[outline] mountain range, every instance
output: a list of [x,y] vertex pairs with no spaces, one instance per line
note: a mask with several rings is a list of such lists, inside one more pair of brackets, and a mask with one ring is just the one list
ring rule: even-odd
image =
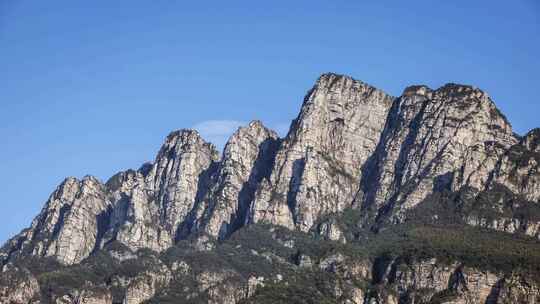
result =
[[11,239],[0,249],[0,303],[345,303],[349,304],[432,303],[540,303],[540,128],[521,136],[513,132],[511,125],[486,92],[472,86],[449,83],[435,90],[423,85],[407,87],[399,98],[348,76],[327,73],[320,76],[313,88],[306,94],[299,113],[284,139],[257,120],[239,128],[231,137],[221,153],[192,129],[170,132],[153,162],[143,164],[139,169],[120,172],[105,182],[89,175],[81,179],[68,177],[56,188],[30,226]]

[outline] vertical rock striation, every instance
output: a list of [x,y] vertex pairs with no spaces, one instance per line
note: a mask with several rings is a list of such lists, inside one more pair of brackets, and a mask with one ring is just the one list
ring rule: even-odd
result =
[[526,134],[519,143],[512,146],[505,154],[500,161],[498,166],[493,174],[495,182],[502,184],[507,187],[513,192],[521,195],[526,199],[535,202],[540,202],[540,129],[535,129]]
[[254,198],[255,192],[261,180],[269,178],[279,142],[278,135],[274,132],[264,127],[260,121],[253,121],[246,127],[240,128],[231,138],[225,146],[223,157],[220,163],[217,175],[211,190],[210,190],[200,206],[202,215],[198,221],[199,229],[215,237],[222,238],[229,236],[232,232],[245,224],[250,206]]
[[116,202],[113,214],[112,227],[109,239],[115,239],[132,249],[149,248],[159,252],[171,247],[179,237],[182,226],[191,225],[193,220],[190,216],[191,211],[195,208],[203,196],[210,182],[210,178],[219,154],[211,144],[205,142],[196,131],[182,130],[170,134],[161,148],[153,164],[147,164],[137,171],[129,171],[118,174],[107,183],[112,192]]
[[377,211],[379,217],[391,216],[394,222],[403,220],[403,211],[416,206],[434,191],[454,190],[466,185],[480,190],[486,187],[490,173],[494,170],[498,160],[498,155],[517,142],[510,125],[485,93],[473,87],[453,84],[448,84],[436,90],[432,90],[424,86],[415,86],[407,88],[399,99],[394,103],[386,122],[386,125],[369,170],[365,170],[362,180],[363,200],[364,207]]
[[67,178],[51,195],[40,214],[34,220],[31,226],[12,239],[3,247],[3,257],[5,261],[20,255],[30,255],[42,257],[50,256],[54,257],[63,264],[76,264],[89,255],[100,241],[100,238],[104,232],[104,224],[107,220],[111,206],[106,187],[94,177],[88,176],[80,181],[74,178]]
[[381,91],[349,77],[332,74],[325,74],[320,77],[315,86],[306,96],[299,115],[294,121],[289,132],[277,154],[270,179],[263,181],[256,195],[249,218],[250,222],[269,222],[291,228],[296,227],[303,231],[309,230],[320,216],[342,210],[350,205],[357,190],[359,177],[366,161],[375,150],[381,134],[387,114],[391,106],[393,98]]

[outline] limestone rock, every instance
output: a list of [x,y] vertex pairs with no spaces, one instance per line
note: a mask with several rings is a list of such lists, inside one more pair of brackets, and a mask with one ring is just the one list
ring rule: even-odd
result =
[[256,195],[251,212],[250,222],[268,222],[292,228],[296,227],[303,231],[308,231],[319,217],[325,214],[341,211],[350,205],[358,188],[358,181],[363,165],[375,150],[389,110],[393,100],[391,96],[366,84],[348,77],[332,74],[325,74],[320,77],[315,86],[306,96],[299,115],[294,121],[277,154],[270,179],[262,184]]
[[56,298],[54,303],[59,304],[111,304],[113,303],[111,294],[109,292],[101,290],[96,290],[88,289],[90,290],[75,291],[71,294],[65,295],[61,297]]
[[[173,131],[166,139],[153,162],[115,175],[104,184],[94,177],[68,178],[52,193],[42,210],[29,227],[6,243],[0,250],[0,303],[39,303],[40,297],[52,303],[153,303],[172,300],[212,303],[238,303],[276,295],[275,290],[290,292],[304,291],[318,299],[331,299],[341,303],[538,303],[540,292],[537,280],[520,269],[510,273],[461,261],[406,254],[380,253],[378,248],[363,248],[385,232],[394,231],[397,242],[412,236],[398,229],[419,224],[441,226],[448,224],[480,233],[485,228],[520,235],[507,237],[529,249],[540,235],[540,129],[535,129],[523,136],[513,134],[511,126],[486,93],[471,86],[452,84],[433,90],[425,86],[409,86],[398,99],[354,78],[329,73],[322,75],[305,97],[299,114],[283,140],[256,120],[237,130],[228,142],[222,156],[194,130]],[[315,277],[316,285],[304,282]]]
[[499,162],[499,164],[494,173],[494,181],[504,185],[517,194],[521,195],[526,199],[533,202],[540,202],[540,129],[536,129],[531,131],[521,139],[520,143],[516,144],[509,149],[507,151]]
[[330,218],[322,222],[317,225],[315,230],[317,234],[323,237],[328,240],[336,241],[342,243],[347,243],[346,238],[341,228],[334,218]]
[[36,256],[52,256],[62,263],[67,264],[77,263],[88,256],[96,247],[105,231],[111,206],[106,187],[94,177],[88,176],[80,181],[74,178],[67,178],[50,197],[41,212],[33,221],[31,227],[9,241],[4,248],[10,253],[4,256],[6,260],[19,255],[29,254]]
[[133,280],[129,283],[123,300],[123,304],[140,304],[150,299],[155,296],[157,291],[166,287],[170,281],[172,277],[170,270],[164,265],[161,262],[158,267],[154,269],[148,270],[140,274]]
[[264,127],[260,121],[253,121],[248,126],[240,128],[230,139],[226,145],[214,184],[200,206],[203,210],[202,217],[198,222],[201,229],[214,237],[225,238],[231,233],[245,224],[251,203],[261,180],[269,178],[277,149],[280,144],[276,133]]
[[39,299],[39,294],[40,288],[37,280],[28,270],[19,268],[17,267],[9,266],[0,273],[0,303],[13,304],[25,304],[30,303],[34,300]]
[[212,271],[205,271],[197,275],[196,279],[199,287],[199,291],[206,294],[208,298],[207,303],[212,304],[235,304],[245,298],[247,291],[243,288],[238,288],[237,284],[240,279],[236,273],[225,271],[214,272]]
[[200,201],[210,182],[210,178],[214,165],[218,157],[218,153],[212,145],[205,142],[196,131],[182,130],[171,133],[160,150],[154,164],[144,166],[137,171],[129,171],[118,174],[107,183],[113,192],[115,199],[115,205],[109,239],[115,239],[125,244],[132,249],[147,248],[157,251],[161,251],[171,247],[180,236],[182,227],[192,225],[194,220],[190,215]]
[[364,208],[371,208],[377,211],[379,218],[390,216],[395,221],[402,221],[402,212],[417,205],[434,191],[446,189],[458,189],[465,185],[482,190],[486,185],[490,173],[496,164],[498,158],[488,152],[492,143],[505,150],[517,142],[510,125],[488,96],[480,90],[469,86],[448,84],[436,90],[432,90],[424,86],[409,87],[393,105],[371,166],[369,170],[365,170],[362,179]]

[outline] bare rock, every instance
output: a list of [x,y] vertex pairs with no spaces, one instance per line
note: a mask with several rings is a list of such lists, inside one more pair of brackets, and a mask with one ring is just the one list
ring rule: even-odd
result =
[[366,84],[348,77],[332,74],[325,74],[320,77],[315,86],[305,98],[300,114],[294,122],[277,155],[272,173],[267,183],[263,183],[257,194],[252,207],[250,222],[268,222],[288,227],[296,227],[303,231],[308,231],[320,216],[334,212],[339,212],[350,205],[358,189],[358,181],[363,165],[375,150],[388,112],[392,103],[392,97]]

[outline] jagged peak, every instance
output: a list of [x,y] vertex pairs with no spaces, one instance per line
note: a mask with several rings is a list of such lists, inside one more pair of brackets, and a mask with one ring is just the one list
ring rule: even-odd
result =
[[252,120],[247,126],[241,127],[239,128],[235,134],[237,133],[241,133],[243,131],[250,132],[265,132],[270,134],[274,136],[274,137],[278,137],[276,132],[268,128],[264,125],[262,121],[258,120]]
[[96,177],[91,175],[85,175],[81,181],[81,186],[80,191],[83,195],[86,194],[105,191],[104,190],[105,185]]
[[193,129],[178,129],[180,130],[175,130],[169,133],[166,138],[166,142],[171,141],[178,139],[185,140],[190,139],[194,139],[198,140],[202,138],[198,131]]
[[336,90],[351,90],[355,88],[360,88],[365,91],[375,91],[380,92],[386,95],[390,95],[374,86],[360,80],[354,78],[348,75],[340,74],[331,72],[327,72],[320,75],[316,82],[314,88],[307,93],[306,99],[314,90],[329,90],[327,91]]
[[447,83],[433,92],[438,95],[443,96],[453,97],[461,100],[470,99],[484,100],[492,104],[495,106],[489,95],[484,91],[474,86],[468,85],[451,83]]
[[83,194],[93,193],[96,188],[99,191],[104,190],[104,185],[99,179],[95,177],[90,175],[86,175],[81,179],[71,176],[67,177],[59,184],[55,190],[50,196],[48,200],[44,210],[51,209],[51,208],[55,209],[64,205],[70,205],[75,199],[79,195]]
[[196,152],[210,153],[215,161],[218,159],[219,153],[213,144],[206,141],[202,137],[198,131],[191,129],[180,129],[170,132],[167,136],[158,153],[154,161],[149,161],[142,164],[137,170],[129,169],[121,171],[115,174],[108,179],[105,184],[110,191],[115,191],[122,187],[123,183],[129,180],[135,180],[139,177],[146,177],[153,169],[156,164],[165,159],[175,158],[186,152]]
[[481,90],[474,86],[465,84],[453,83],[449,82],[451,83],[447,83],[437,89],[437,91],[460,91],[458,92],[465,91],[478,91],[482,92]]
[[366,85],[368,84],[360,80],[356,79],[351,76],[345,74],[341,74],[332,72],[326,72],[321,74],[318,78],[316,82],[316,84],[322,83],[326,83],[335,84],[337,81],[342,80],[347,80],[356,83]]
[[425,85],[412,85],[407,87],[406,87],[402,94],[402,96],[411,96],[415,95],[424,96],[431,98],[433,91],[431,88]]
[[444,99],[453,101],[455,105],[461,108],[467,108],[467,104],[473,104],[472,100],[480,101],[486,104],[489,109],[489,114],[493,120],[502,119],[511,131],[511,124],[504,114],[499,109],[494,102],[486,92],[474,86],[462,84],[448,83],[434,90],[426,85],[416,85],[408,86],[403,92],[402,97],[421,96],[433,101]]
[[73,176],[69,176],[65,178],[64,179],[59,185],[56,190],[63,190],[61,189],[71,188],[75,186],[90,185],[94,184],[95,185],[101,185],[103,184],[100,179],[92,175],[86,175],[81,179]]
[[71,185],[79,184],[79,182],[80,182],[78,178],[73,176],[69,176],[65,178],[64,179],[59,185],[58,188],[61,188],[68,187]]
[[171,156],[171,153],[177,154],[192,150],[201,150],[201,149],[210,151],[210,153],[217,155],[219,154],[214,144],[208,142],[202,137],[198,131],[191,129],[181,129],[172,132],[167,136],[165,142],[162,146],[156,158],[156,163],[160,158]]
[[115,174],[108,179],[105,185],[109,190],[114,192],[115,191],[121,188],[123,183],[127,180],[132,179],[136,179],[137,175],[141,172],[131,169],[127,169],[129,170],[122,171]]
[[81,183],[84,184],[102,184],[101,180],[98,178],[92,175],[86,175],[82,178]]
[[263,123],[262,121],[258,120],[253,120],[249,122],[248,127],[251,128],[256,128],[261,129],[266,128]]
[[382,108],[390,108],[391,105],[395,98],[389,94],[367,83],[355,79],[350,76],[333,73],[324,73],[318,79],[313,87],[309,90],[305,96],[298,116],[293,121],[286,139],[290,136],[292,130],[293,134],[303,120],[315,113],[332,113],[339,112],[344,113],[348,111],[354,111],[351,107],[360,106],[360,104],[369,100],[375,105],[379,103]]
[[405,96],[410,96],[415,95],[426,96],[430,98],[435,94],[446,95],[455,95],[475,97],[479,98],[484,97],[488,98],[489,96],[483,91],[474,86],[462,84],[452,83],[447,83],[437,89],[433,89],[428,86],[423,84],[413,85],[406,87],[402,95]]
[[59,184],[55,190],[52,195],[54,198],[58,198],[62,197],[65,192],[72,192],[72,189],[76,189],[78,190],[80,186],[80,180],[77,178],[72,176],[68,176],[70,177],[67,177]]
[[261,136],[267,138],[271,138],[276,140],[280,137],[276,132],[264,126],[263,122],[259,120],[254,120],[250,122],[245,126],[242,126],[238,128],[234,134],[229,138],[225,146],[224,150],[224,154],[227,154],[230,146],[240,141],[250,140],[254,137],[259,137]]

